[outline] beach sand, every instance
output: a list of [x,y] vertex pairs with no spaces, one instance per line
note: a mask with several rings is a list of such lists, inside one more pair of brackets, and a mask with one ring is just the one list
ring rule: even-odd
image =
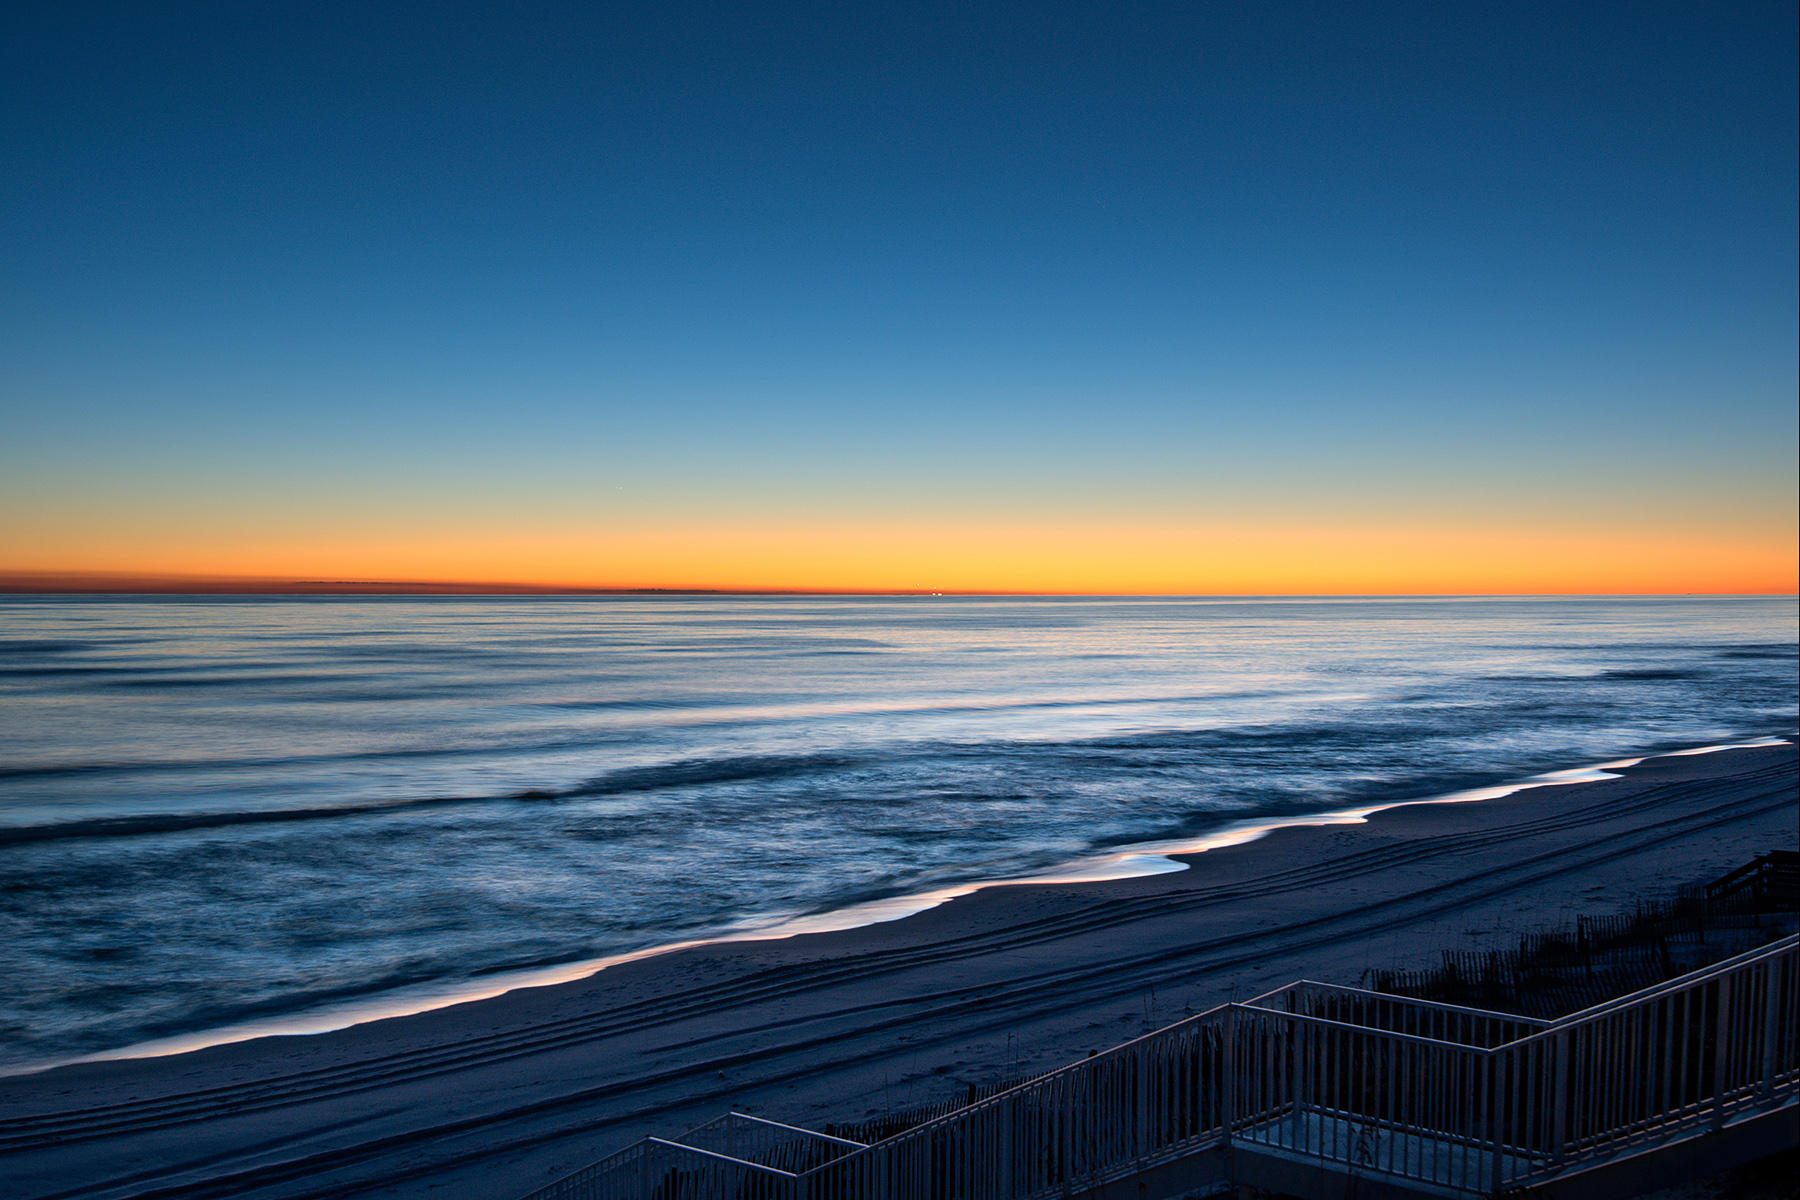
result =
[[159,1058],[82,1064],[0,1081],[0,1197],[515,1197],[649,1133],[671,1134],[732,1108],[815,1128],[951,1098],[974,1084],[1048,1069],[1190,1014],[1303,977],[1355,985],[1369,969],[1433,966],[1441,949],[1506,946],[1521,932],[1620,910],[1732,869],[1764,851],[1800,844],[1795,746],[1786,745],[1652,759],[1603,781],[1529,790],[1476,803],[1411,805],[1374,814],[1366,823],[1280,829],[1252,842],[1195,855],[1186,871],[1099,883],[990,887],[902,920],[833,933],[694,947],[613,967],[587,979],[313,1036],[268,1038]]

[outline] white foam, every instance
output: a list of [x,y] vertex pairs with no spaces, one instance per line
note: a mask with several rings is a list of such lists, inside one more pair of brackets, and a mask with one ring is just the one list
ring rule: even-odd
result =
[[1246,844],[1283,828],[1363,824],[1375,813],[1411,806],[1471,803],[1502,798],[1530,789],[1565,786],[1617,778],[1620,771],[1658,757],[1683,757],[1788,744],[1785,737],[1769,737],[1752,741],[1702,746],[1537,775],[1515,782],[1427,797],[1271,820],[1244,820],[1197,838],[1137,844],[1071,861],[1041,873],[1019,878],[972,881],[925,892],[864,902],[818,913],[765,916],[746,920],[712,936],[657,945],[615,955],[555,966],[500,973],[454,985],[424,985],[306,1011],[139,1043],[93,1055],[1,1068],[0,1076],[24,1074],[77,1063],[166,1056],[265,1037],[316,1035],[366,1023],[492,998],[517,989],[552,986],[584,979],[617,965],[703,945],[788,938],[805,934],[842,931],[902,919],[989,887],[1102,882],[1175,872],[1191,866],[1184,858],[1216,849]]

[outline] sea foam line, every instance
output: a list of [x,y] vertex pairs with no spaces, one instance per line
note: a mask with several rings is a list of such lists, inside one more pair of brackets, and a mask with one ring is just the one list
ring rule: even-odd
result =
[[1656,758],[1692,756],[1789,744],[1789,737],[1772,737],[1674,750],[1537,775],[1506,784],[1314,814],[1237,822],[1198,838],[1144,843],[1074,860],[1041,873],[1016,878],[970,881],[924,892],[864,902],[810,914],[786,914],[747,918],[715,934],[561,965],[497,973],[478,981],[409,987],[357,1000],[134,1044],[106,1052],[0,1067],[0,1078],[76,1064],[166,1056],[272,1036],[309,1036],[492,998],[520,989],[554,986],[589,978],[611,967],[700,946],[789,938],[805,934],[843,931],[902,919],[987,888],[1103,882],[1188,870],[1191,857],[1212,850],[1251,843],[1283,828],[1365,824],[1376,813],[1413,806],[1471,803],[1498,799],[1531,789],[1564,786],[1621,778],[1617,772]]

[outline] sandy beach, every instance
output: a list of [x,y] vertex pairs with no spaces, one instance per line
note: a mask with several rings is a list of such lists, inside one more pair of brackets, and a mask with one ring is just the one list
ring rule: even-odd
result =
[[1302,977],[1353,984],[1372,969],[1431,965],[1441,949],[1498,947],[1523,931],[1626,908],[1800,841],[1794,745],[1651,759],[1607,779],[1461,804],[1418,804],[1376,813],[1366,823],[1280,829],[1254,841],[1193,856],[1186,871],[1099,883],[990,887],[905,919],[833,933],[699,946],[613,967],[587,979],[313,1036],[268,1038],[157,1058],[83,1064],[0,1080],[0,1195],[21,1200],[85,1197],[516,1197],[647,1133],[673,1133],[731,1108],[815,1128],[944,1100],[975,1084],[1041,1071],[1191,1014]]

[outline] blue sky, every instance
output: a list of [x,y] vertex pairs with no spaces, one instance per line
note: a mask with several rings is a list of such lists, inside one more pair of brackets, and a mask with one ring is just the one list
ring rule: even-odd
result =
[[298,527],[310,511],[493,508],[523,522],[561,496],[616,524],[674,512],[695,523],[809,511],[1011,514],[1103,507],[1120,518],[1355,511],[1373,520],[1438,504],[1486,522],[1684,520],[1784,537],[1795,530],[1796,30],[1792,4],[1688,5],[325,5],[12,6],[0,42],[8,187],[0,190],[0,387],[14,566],[104,566],[81,532],[127,514],[204,542],[204,512],[234,505]]

